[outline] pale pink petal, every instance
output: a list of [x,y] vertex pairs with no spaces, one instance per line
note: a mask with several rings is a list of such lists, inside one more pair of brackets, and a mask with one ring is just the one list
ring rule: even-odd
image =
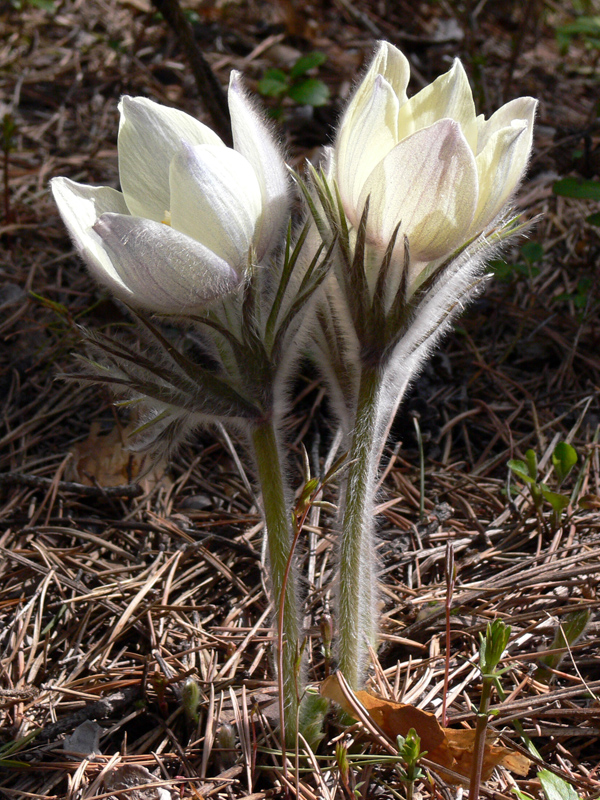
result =
[[132,293],[127,299],[131,304],[156,312],[182,314],[200,310],[214,300],[232,291],[241,281],[234,269],[202,244],[166,225],[145,219],[108,213],[102,216],[94,227],[122,280]]
[[420,130],[396,146],[377,166],[366,182],[358,205],[361,210],[370,195],[370,206],[368,230],[371,241],[385,249],[396,227],[401,222],[401,234],[408,235],[411,257],[414,261],[430,261],[452,251],[465,241],[475,212],[478,192],[475,158],[461,131],[459,123],[444,118],[427,128]]

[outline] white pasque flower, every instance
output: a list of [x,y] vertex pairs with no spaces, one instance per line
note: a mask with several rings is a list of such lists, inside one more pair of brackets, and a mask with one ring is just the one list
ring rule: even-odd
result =
[[76,246],[94,276],[121,299],[137,307],[164,313],[193,313],[241,284],[250,259],[263,260],[279,241],[279,235],[289,213],[289,181],[283,157],[259,115],[244,94],[238,73],[232,73],[228,95],[235,149],[228,148],[211,129],[185,113],[142,98],[123,97],[118,107],[121,115],[118,139],[118,151],[121,192],[108,187],[89,187],[61,177],[50,181],[55,201]]
[[345,213],[354,228],[358,225],[368,197],[367,242],[384,251],[399,223],[399,245],[406,234],[409,242],[411,261],[411,280],[417,276],[425,264],[448,256],[473,237],[487,229],[504,209],[524,174],[531,148],[536,101],[529,97],[518,98],[504,105],[488,119],[476,115],[471,88],[461,62],[457,59],[449,71],[409,99],[406,92],[410,74],[409,62],[399,50],[387,42],[381,42],[372,63],[343,116],[334,148],[331,173],[337,181]]

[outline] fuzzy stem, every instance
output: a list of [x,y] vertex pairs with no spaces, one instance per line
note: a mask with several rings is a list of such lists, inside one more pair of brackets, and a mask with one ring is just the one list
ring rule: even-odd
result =
[[295,573],[292,568],[287,580],[282,616],[277,616],[277,605],[282,595],[291,547],[291,511],[288,506],[275,431],[271,422],[265,422],[254,430],[252,437],[262,495],[269,554],[269,561],[274,603],[276,608],[276,617],[282,620],[281,633],[282,649],[276,653],[276,661],[281,673],[278,677],[283,691],[281,705],[283,712],[282,727],[285,731],[285,740],[292,745],[295,743],[297,730],[298,698],[302,690],[298,668],[300,645],[299,619]]
[[380,444],[378,436],[378,420],[382,386],[382,373],[376,369],[363,367],[359,389],[355,426],[349,454],[349,466],[347,474],[340,554],[339,597],[339,664],[341,670],[353,690],[361,687],[369,646],[375,645],[377,631],[376,596],[376,578],[373,527],[373,506]]

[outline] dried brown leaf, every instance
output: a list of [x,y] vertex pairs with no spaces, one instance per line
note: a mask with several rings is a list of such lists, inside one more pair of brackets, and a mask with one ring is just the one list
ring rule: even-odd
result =
[[106,488],[128,484],[136,480],[141,475],[144,488],[149,491],[160,481],[164,479],[166,462],[162,460],[151,465],[150,455],[133,452],[128,449],[128,438],[137,425],[131,424],[124,428],[116,426],[107,434],[100,435],[100,423],[93,422],[87,439],[74,445],[71,451],[73,458],[68,467],[67,478],[89,486],[101,486]]
[[[434,714],[424,711],[409,704],[404,704],[382,698],[365,691],[356,691],[355,696],[366,710],[373,721],[394,742],[398,735],[405,737],[412,727],[421,739],[421,750],[427,752],[427,758],[434,763],[468,777],[471,773],[475,736],[475,731],[471,729],[455,730],[442,727]],[[489,741],[485,746],[482,776],[483,780],[489,779],[494,768],[501,765],[520,775],[526,775],[529,768],[529,760],[523,755],[499,746],[495,746]],[[347,700],[342,691],[337,673],[326,679],[321,685],[321,694],[337,703],[351,716],[356,717],[351,704]]]

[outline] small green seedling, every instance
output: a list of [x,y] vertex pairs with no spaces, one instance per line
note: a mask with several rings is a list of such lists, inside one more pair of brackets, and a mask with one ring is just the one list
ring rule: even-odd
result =
[[[537,774],[545,799],[546,800],[581,800],[579,796],[572,786],[560,776],[556,775],[548,770],[540,770]],[[512,790],[513,794],[520,800],[534,800],[530,795],[514,787]]]
[[342,742],[337,742],[335,749],[335,757],[339,772],[339,778],[346,797],[351,797],[355,796],[355,789],[353,772],[348,754],[348,749],[346,744]]
[[11,0],[12,7],[17,10],[23,10],[28,6],[32,8],[36,8],[53,14],[56,10],[56,3],[52,0]]
[[[553,193],[557,195],[577,199],[592,200],[600,203],[600,180],[580,179],[576,177],[567,177],[557,181],[552,185]],[[600,213],[595,212],[590,215],[586,218],[587,222],[593,225],[600,225]]]
[[590,616],[590,609],[584,608],[565,615],[559,623],[549,650],[563,652],[552,652],[539,658],[540,665],[535,674],[535,679],[540,682],[549,683],[553,676],[553,670],[556,670],[570,649],[584,634],[588,624]]
[[530,278],[534,277],[540,273],[540,268],[537,264],[541,261],[544,255],[543,246],[536,242],[527,242],[520,249],[520,259],[515,263],[510,263],[503,259],[497,259],[490,262],[496,278],[502,282],[507,283],[511,283],[521,278]]
[[422,756],[426,755],[426,751],[420,752],[421,741],[414,728],[410,728],[405,738],[401,735],[397,736],[398,752],[404,766],[400,768],[400,775],[401,779],[406,785],[406,796],[407,800],[412,800],[414,793],[414,785],[416,781],[425,777],[423,772],[418,765],[419,760]]
[[537,775],[542,787],[546,800],[580,800],[578,794],[569,783],[559,776],[547,770],[540,770]]
[[[508,466],[511,471],[529,486],[533,502],[537,512],[541,517],[542,513],[544,500],[548,502],[552,508],[552,526],[554,530],[560,526],[562,514],[569,503],[569,496],[550,490],[546,484],[538,480],[538,463],[536,453],[530,449],[525,452],[525,460],[513,459],[509,460]],[[577,462],[578,457],[575,448],[566,442],[559,442],[552,455],[552,464],[559,488],[570,473]]]
[[330,94],[329,90],[325,83],[319,79],[308,74],[312,70],[317,69],[326,59],[326,55],[318,51],[314,51],[298,59],[288,72],[275,67],[266,71],[263,77],[258,83],[258,90],[263,96],[273,98],[277,101],[275,107],[270,110],[270,115],[278,119],[282,116],[284,100],[287,98],[297,105],[322,106],[328,102]]
[[582,40],[589,49],[600,49],[600,16],[580,16],[574,21],[558,27],[557,26],[556,33],[557,42],[562,54],[566,53],[574,39]]
[[190,677],[185,682],[183,686],[181,695],[183,710],[188,721],[196,727],[199,721],[199,708],[201,699],[200,694],[200,689],[198,683],[194,678]]
[[490,703],[491,699],[492,688],[496,687],[501,696],[502,692],[500,684],[500,678],[508,668],[497,669],[499,664],[506,649],[512,628],[499,619],[487,624],[485,635],[480,634],[479,668],[482,676],[482,690],[479,711],[476,718],[476,730],[468,800],[478,800],[481,781]]

